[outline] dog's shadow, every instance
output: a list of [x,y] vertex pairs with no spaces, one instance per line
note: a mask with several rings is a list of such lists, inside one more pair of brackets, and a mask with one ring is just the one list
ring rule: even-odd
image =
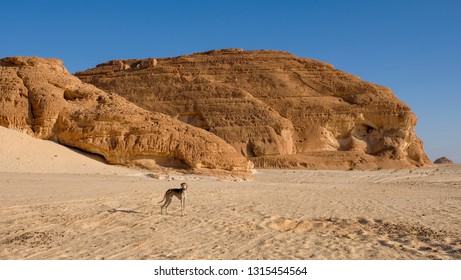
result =
[[132,210],[116,209],[110,209],[112,210],[108,210],[107,212],[112,213],[117,213],[134,214],[140,214],[141,212],[136,211]]
[[[113,214],[116,213],[132,214],[136,214],[149,215],[149,213],[136,211],[135,210],[117,209],[111,209],[106,211]],[[171,216],[183,216],[178,213],[176,214],[172,213],[174,214],[167,213],[169,214],[160,214],[159,212],[159,215],[164,216],[162,215]],[[150,211],[150,215],[152,215],[154,214],[153,210],[151,213]]]

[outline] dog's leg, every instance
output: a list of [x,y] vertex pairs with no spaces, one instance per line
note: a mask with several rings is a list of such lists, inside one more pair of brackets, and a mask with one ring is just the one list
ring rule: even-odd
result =
[[163,210],[165,207],[165,214],[168,214],[167,209],[170,203],[171,203],[172,197],[169,195],[165,195],[165,201],[163,205],[161,207],[161,214],[163,214]]
[[181,215],[184,216],[184,193],[181,197]]
[[186,215],[186,197],[187,197],[185,192],[184,191],[181,197],[181,206],[182,216]]
[[168,207],[170,204],[172,200],[172,196],[171,196],[169,197],[168,197],[164,205],[163,205],[165,208],[165,214],[168,214]]
[[160,205],[161,209],[161,214],[163,214],[163,210],[164,206],[166,203],[168,192],[166,192],[162,200],[159,202],[157,203],[159,204],[165,201],[165,202],[161,207]]

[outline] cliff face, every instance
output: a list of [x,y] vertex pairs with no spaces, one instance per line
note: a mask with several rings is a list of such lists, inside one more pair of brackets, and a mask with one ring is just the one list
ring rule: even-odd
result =
[[251,163],[220,138],[201,129],[183,123],[166,115],[144,110],[115,94],[111,94],[85,83],[68,73],[59,60],[30,57],[9,57],[0,60],[0,125],[22,131],[39,138],[55,140],[62,144],[104,156],[109,163],[117,164],[140,165],[147,167],[204,168],[234,171],[247,171],[252,167]]
[[413,131],[417,118],[408,106],[400,101],[388,88],[363,81],[353,75],[337,70],[331,65],[310,59],[296,57],[286,52],[274,51],[245,51],[238,49],[225,49],[171,58],[138,60],[118,60],[105,63],[76,75],[83,80],[107,91],[117,93],[149,111],[165,113],[191,125],[210,131],[226,141],[259,166],[272,167],[346,168],[400,167],[422,166],[431,164],[423,149],[422,143]]

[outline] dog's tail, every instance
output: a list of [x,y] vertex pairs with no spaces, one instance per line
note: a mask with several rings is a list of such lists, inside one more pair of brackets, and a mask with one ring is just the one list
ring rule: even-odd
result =
[[166,194],[165,194],[162,200],[159,202],[157,203],[159,204],[165,201],[166,199]]

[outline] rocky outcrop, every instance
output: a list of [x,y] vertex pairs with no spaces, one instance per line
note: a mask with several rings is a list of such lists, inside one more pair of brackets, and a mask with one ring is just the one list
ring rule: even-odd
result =
[[418,120],[409,107],[398,99],[388,88],[363,81],[357,77],[336,69],[331,65],[310,59],[297,57],[286,52],[274,51],[244,51],[240,49],[226,49],[170,58],[144,60],[115,60],[76,74],[80,79],[108,91],[117,93],[147,110],[164,113],[184,122],[216,134],[260,167],[357,168],[426,166],[432,164],[424,152],[422,143],[413,130]]
[[[162,114],[144,110],[115,94],[111,94],[85,83],[68,73],[60,60],[31,57],[9,57],[0,60],[0,125],[22,131],[42,139],[52,139],[62,144],[104,156],[109,163],[130,165],[135,164],[147,167],[165,167],[203,169],[215,169],[233,171],[248,171],[251,167],[251,163],[223,140],[208,132]],[[140,62],[140,69],[155,67],[155,59]]]
[[445,156],[440,158],[439,158],[434,161],[434,164],[454,164],[454,162],[446,157]]

